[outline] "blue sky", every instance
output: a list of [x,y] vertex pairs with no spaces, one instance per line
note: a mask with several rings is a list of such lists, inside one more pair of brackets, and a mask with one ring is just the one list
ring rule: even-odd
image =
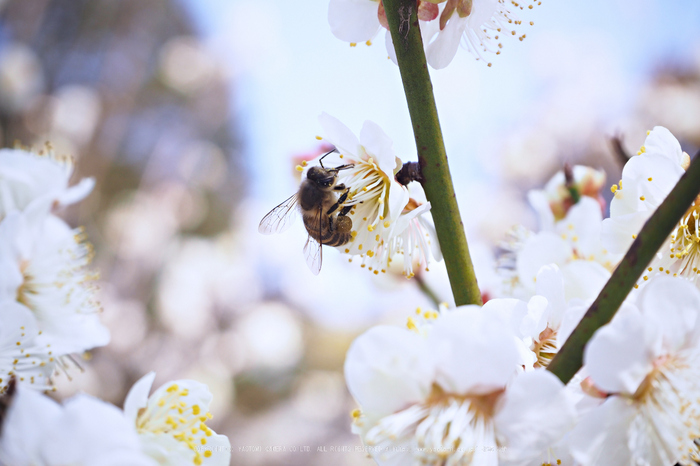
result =
[[[490,69],[462,49],[448,69],[431,72],[453,176],[467,181],[484,173],[477,154],[487,158],[499,150],[497,142],[515,130],[540,117],[546,106],[560,110],[563,118],[577,118],[584,113],[614,127],[619,117],[629,111],[640,87],[648,80],[649,72],[661,63],[685,63],[700,54],[700,0],[597,0],[574,2],[544,0],[542,6],[521,15],[524,22],[532,20],[536,25],[523,27],[527,37],[524,41],[508,40],[501,55],[492,59],[494,66]],[[246,152],[254,179],[252,195],[268,203],[296,189],[288,165],[289,155],[313,148],[320,129],[316,118],[323,111],[331,113],[357,132],[366,118],[377,122],[395,142],[396,153],[405,160],[416,156],[398,68],[387,59],[382,30],[371,45],[352,48],[332,35],[326,19],[328,0],[293,2],[286,0],[186,0],[203,34],[234,73],[233,101],[246,141]]]

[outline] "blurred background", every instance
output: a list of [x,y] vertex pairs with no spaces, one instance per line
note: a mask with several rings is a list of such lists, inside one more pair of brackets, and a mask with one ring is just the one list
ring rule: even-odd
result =
[[[208,384],[214,395],[214,429],[230,437],[235,465],[369,465],[350,429],[349,413],[355,406],[345,387],[342,371],[345,350],[356,335],[378,323],[403,324],[416,307],[451,301],[444,268],[438,263],[416,281],[391,273],[376,278],[331,249],[325,253],[323,272],[315,277],[306,267],[302,252],[306,234],[300,222],[283,235],[267,237],[256,232],[261,216],[298,189],[295,164],[320,152],[318,115],[326,110],[358,133],[365,119],[376,121],[394,141],[396,152],[404,161],[416,159],[398,68],[387,59],[382,30],[370,46],[350,47],[332,36],[326,18],[328,1],[175,0],[0,0],[0,145],[11,146],[16,141],[39,148],[49,140],[57,153],[76,157],[79,177],[95,177],[97,187],[88,199],[61,214],[74,226],[84,225],[96,250],[94,267],[100,271],[103,318],[113,334],[110,345],[85,356],[84,368],[58,376],[59,399],[82,390],[121,406],[131,384],[150,370],[157,371],[156,384],[189,377]],[[525,41],[509,40],[490,69],[462,49],[448,68],[431,74],[456,187],[482,288],[493,284],[493,252],[514,224],[537,227],[524,193],[543,184],[566,163],[589,165],[606,170],[609,185],[617,181],[626,157],[637,152],[647,130],[656,125],[668,126],[691,156],[700,146],[700,5],[697,0],[593,0],[582,3],[544,1],[542,7],[523,13]],[[435,300],[420,289],[431,287]]]

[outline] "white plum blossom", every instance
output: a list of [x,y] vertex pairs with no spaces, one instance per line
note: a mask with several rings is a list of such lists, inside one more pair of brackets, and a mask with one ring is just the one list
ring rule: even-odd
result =
[[51,382],[50,378],[56,366],[56,361],[51,349],[45,345],[40,346],[35,342],[39,332],[37,327],[36,320],[29,309],[13,301],[0,301],[0,394],[5,393],[13,376],[22,385],[26,384],[32,388],[40,390],[47,390],[51,388]]
[[[525,5],[511,0],[418,0],[417,5],[417,16],[423,39],[427,61],[430,66],[436,69],[444,68],[451,62],[461,44],[479,59],[485,60],[482,52],[501,54],[503,37],[516,35],[515,27],[522,24],[514,11],[525,9]],[[328,18],[331,30],[337,38],[349,42],[352,47],[361,42],[365,42],[369,45],[382,26],[387,29],[385,42],[390,58],[396,63],[396,57],[383,3],[377,0],[330,0],[328,14]],[[531,9],[542,2],[533,0],[526,8]],[[525,33],[517,37],[522,41],[525,37]]]
[[[441,10],[438,22],[439,28],[434,28],[434,36],[425,37],[427,60],[431,67],[438,69],[446,67],[453,59],[460,44],[466,48],[479,59],[486,61],[490,67],[490,62],[484,58],[482,52],[500,54],[503,46],[502,41],[505,36],[516,36],[515,26],[521,25],[521,21],[514,12],[518,9],[524,9],[526,5],[510,0],[447,0]],[[540,2],[534,0],[526,7],[531,9]],[[525,38],[525,34],[517,36],[521,41]]]
[[40,334],[37,338],[37,344],[50,346],[56,356],[79,352],[107,344],[109,340],[109,331],[100,323],[99,316],[100,307],[94,296],[93,275],[87,268],[92,256],[91,246],[85,243],[83,231],[71,229],[63,221],[47,212],[48,203],[44,201],[34,203],[23,212],[11,211],[0,224],[0,301],[9,300],[28,308],[34,316]]
[[[419,328],[412,319],[407,329],[384,326],[374,327],[357,338],[348,351],[345,364],[345,374],[348,387],[361,409],[354,412],[353,430],[361,436],[378,465],[466,464],[541,464],[540,458],[573,426],[574,413],[560,381],[550,373],[542,370],[522,372],[523,362],[516,343],[516,336],[496,313],[475,306],[464,306],[440,316],[428,315],[429,322]],[[512,308],[511,303],[491,300],[492,311],[499,307]]]
[[319,119],[324,133],[323,140],[335,146],[337,151],[326,156],[323,161],[325,167],[352,164],[352,168],[340,171],[338,181],[349,188],[348,197],[343,206],[352,207],[347,216],[352,220],[351,242],[338,247],[341,252],[362,258],[362,266],[377,274],[386,271],[396,254],[404,254],[404,274],[409,277],[413,275],[413,267],[417,264],[427,267],[433,255],[437,260],[441,258],[434,229],[431,222],[426,218],[430,207],[429,203],[420,204],[410,197],[408,189],[396,181],[395,176],[402,166],[401,160],[394,154],[393,143],[378,125],[370,121],[364,123],[359,139],[337,119],[323,112]]
[[695,465],[700,456],[696,441],[700,436],[700,305],[700,292],[686,281],[663,276],[653,278],[634,301],[630,299],[609,324],[600,328],[588,343],[584,353],[584,366],[596,391],[608,395],[603,403],[589,411],[570,434],[571,451],[578,463],[584,465],[616,465],[629,464],[670,465],[674,464]]
[[84,179],[74,186],[68,186],[74,170],[73,160],[68,157],[59,157],[54,154],[51,147],[47,145],[46,149],[37,153],[22,149],[0,149],[0,220],[13,210],[23,210],[36,200],[48,200],[50,204],[58,206],[68,205],[79,201],[87,196],[94,186],[94,180],[90,178]]
[[[684,153],[675,137],[664,127],[657,126],[649,132],[644,144],[636,156],[631,157],[624,167],[620,184],[611,186],[614,196],[610,208],[610,218],[604,221],[602,235],[604,245],[612,252],[625,253],[645,223],[670,192],[690,164],[689,154]],[[684,215],[672,233],[653,259],[640,284],[657,274],[685,277],[700,286],[700,207],[700,196]]]
[[0,464],[16,466],[158,466],[156,462],[142,452],[136,431],[118,408],[87,395],[77,395],[60,405],[46,396],[19,384],[10,397],[10,405],[5,416],[0,437]]
[[374,38],[381,27],[378,16],[380,0],[329,0],[328,19],[332,32],[338,39],[355,44],[359,42],[365,42]]
[[543,266],[553,264],[558,266],[564,279],[566,300],[577,298],[585,300],[595,297],[610,277],[610,271],[615,267],[621,256],[613,253],[602,247],[600,233],[603,219],[599,202],[587,196],[582,196],[578,202],[571,207],[564,218],[552,223],[542,222],[543,229],[537,233],[530,232],[523,228],[514,230],[512,237],[503,247],[509,252],[502,257],[500,270],[506,282],[506,294],[522,299],[527,299],[535,294],[537,274]]
[[576,298],[566,301],[564,278],[557,266],[553,264],[541,268],[537,276],[536,291],[537,295],[531,298],[528,308],[528,314],[524,317],[519,329],[522,333],[524,340],[536,357],[535,367],[547,367],[576,326],[587,309],[589,302]]
[[[528,200],[537,214],[541,230],[551,230],[556,222],[562,220],[570,209],[576,204],[572,190],[576,191],[576,197],[586,196],[598,201],[601,207],[601,211],[604,211],[606,206],[605,201],[601,194],[601,190],[605,181],[605,171],[597,170],[587,166],[575,165],[557,172],[545,185],[541,190],[533,189],[528,192]],[[568,175],[571,179],[566,181]]]
[[227,436],[217,434],[205,424],[212,418],[209,408],[213,397],[206,385],[192,380],[181,380],[170,382],[160,387],[149,398],[149,393],[156,374],[151,372],[140,379],[132,388],[127,396],[124,407],[124,414],[131,425],[135,426],[143,451],[155,460],[160,465],[170,466],[191,465],[222,466],[230,464],[231,450]]

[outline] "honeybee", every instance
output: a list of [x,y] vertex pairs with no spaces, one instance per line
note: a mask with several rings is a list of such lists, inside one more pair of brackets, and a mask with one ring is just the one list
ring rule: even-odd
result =
[[319,274],[322,263],[322,245],[333,246],[339,246],[348,243],[351,238],[352,220],[347,215],[353,207],[344,205],[351,189],[343,184],[337,184],[338,172],[342,170],[352,168],[353,164],[342,165],[334,168],[324,168],[322,161],[326,156],[335,151],[335,149],[323,155],[319,160],[320,167],[316,166],[309,168],[306,178],[301,184],[298,192],[293,195],[270,211],[261,221],[259,225],[259,232],[263,234],[281,233],[290,227],[296,215],[297,207],[301,212],[304,224],[309,236],[304,247],[304,252],[307,264],[314,274]]

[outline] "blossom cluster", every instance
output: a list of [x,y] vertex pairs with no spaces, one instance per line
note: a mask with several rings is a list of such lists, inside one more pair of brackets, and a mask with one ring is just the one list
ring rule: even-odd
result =
[[[479,59],[491,64],[484,55],[492,53],[500,56],[503,38],[516,35],[521,42],[527,35],[518,33],[516,29],[523,24],[517,13],[519,10],[532,9],[542,2],[538,0],[533,0],[527,4],[509,0],[417,0],[416,5],[418,18],[428,64],[435,69],[445,68],[452,61],[461,44]],[[382,0],[329,0],[328,18],[332,32],[337,38],[349,42],[352,47],[363,42],[369,45],[382,27],[386,30],[386,47],[390,58],[396,63],[396,57],[384,6]]]
[[41,392],[52,391],[55,371],[69,372],[76,356],[107,344],[110,339],[109,331],[100,321],[101,308],[96,296],[95,274],[89,267],[93,252],[82,229],[73,229],[54,213],[62,207],[80,201],[90,193],[94,184],[93,179],[85,179],[74,185],[69,184],[73,171],[73,159],[56,156],[48,145],[42,152],[20,149],[0,149],[0,389],[4,410],[0,432],[0,465],[95,465],[99,464],[160,465],[196,464],[223,465],[230,463],[229,439],[215,433],[207,424],[212,395],[204,384],[188,380],[167,383],[148,397],[156,373],[145,375],[130,391],[123,410],[88,395],[80,394],[60,405]]
[[504,283],[500,296],[480,306],[472,305],[437,311],[418,309],[403,328],[381,326],[370,329],[355,340],[347,354],[345,369],[347,385],[360,407],[352,413],[352,426],[379,465],[545,465],[696,464],[700,459],[700,400],[700,295],[697,263],[700,252],[698,199],[690,208],[610,323],[598,329],[585,348],[582,368],[566,386],[546,369],[602,288],[636,234],[688,167],[689,158],[669,131],[659,126],[649,132],[643,148],[625,164],[620,183],[614,185],[609,218],[603,219],[606,206],[601,197],[602,173],[582,166],[556,175],[544,189],[532,192],[528,196],[540,218],[541,230],[535,233],[520,227],[510,234],[500,268]]
[[[365,121],[358,139],[351,130],[334,117],[324,113],[319,118],[324,135],[317,137],[336,148],[324,157],[323,165],[330,168],[345,165],[349,168],[338,172],[338,184],[347,187],[347,199],[342,205],[350,210],[347,214],[352,223],[351,236],[348,243],[336,247],[340,252],[357,257],[361,263],[361,268],[366,268],[376,275],[394,270],[411,279],[420,269],[427,269],[432,260],[442,260],[434,225],[427,214],[431,207],[419,187],[411,191],[397,181],[395,176],[404,164],[395,154],[392,141],[376,123]],[[306,174],[311,167],[319,165],[318,158],[297,166]]]

